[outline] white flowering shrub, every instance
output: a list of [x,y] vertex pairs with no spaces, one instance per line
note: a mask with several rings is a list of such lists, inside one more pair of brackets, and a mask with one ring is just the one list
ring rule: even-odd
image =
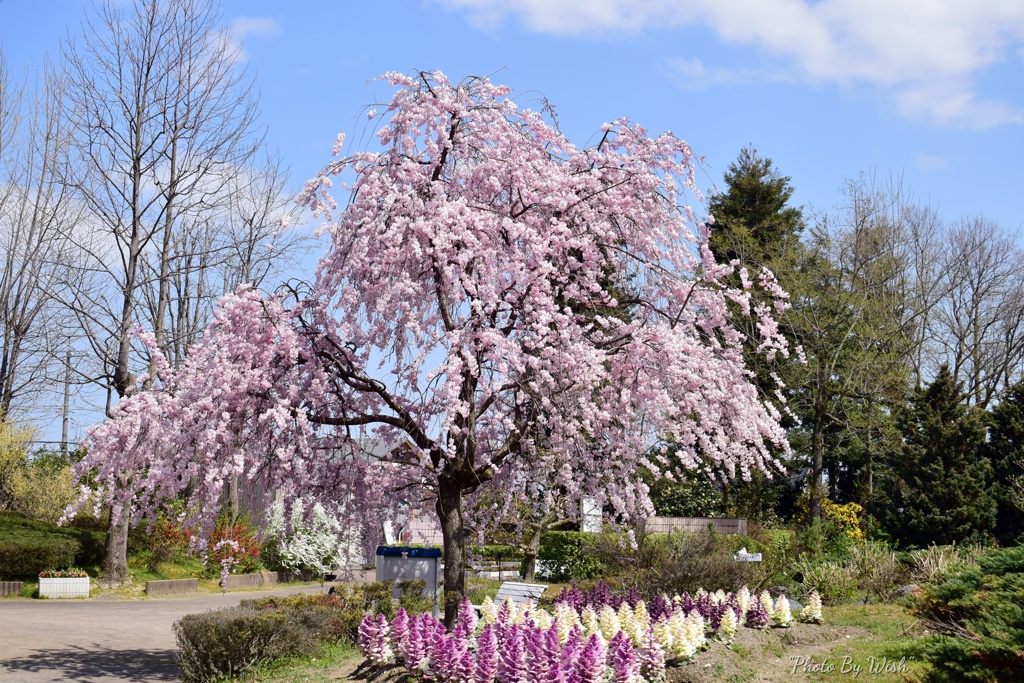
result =
[[291,571],[306,571],[318,575],[328,574],[347,563],[347,542],[343,524],[333,516],[318,502],[313,504],[308,519],[305,513],[307,505],[301,498],[293,503],[290,519],[286,525],[283,503],[275,502],[269,510],[266,531],[277,543],[276,556],[283,569]]

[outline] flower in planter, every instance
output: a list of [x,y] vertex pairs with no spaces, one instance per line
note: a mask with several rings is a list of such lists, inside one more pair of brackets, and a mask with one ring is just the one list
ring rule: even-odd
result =
[[89,575],[83,570],[71,568],[73,569],[61,570],[45,570],[39,573],[39,578],[84,578]]

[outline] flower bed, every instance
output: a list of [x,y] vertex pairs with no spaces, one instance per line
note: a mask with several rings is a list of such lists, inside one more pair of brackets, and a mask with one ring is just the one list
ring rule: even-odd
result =
[[90,580],[86,572],[79,570],[48,570],[40,573],[39,584],[39,598],[88,598],[90,591]]
[[[509,599],[499,606],[485,599],[479,620],[467,598],[461,602],[456,627],[449,633],[441,622],[426,614],[411,617],[401,609],[390,622],[382,615],[364,617],[359,629],[359,648],[372,664],[400,663],[415,674],[424,674],[446,683],[520,683],[544,680],[570,680],[580,683],[633,683],[662,680],[665,668],[690,662],[709,645],[708,635],[728,645],[741,624],[763,630],[771,623],[784,628],[794,621],[785,595],[774,601],[767,592],[754,596],[744,587],[734,594],[698,592],[695,596],[656,596],[648,605],[635,594],[622,596],[600,591],[584,593],[573,587],[558,597],[552,613],[534,607],[529,601],[517,608]],[[802,621],[821,623],[821,602],[813,592],[799,616]]]

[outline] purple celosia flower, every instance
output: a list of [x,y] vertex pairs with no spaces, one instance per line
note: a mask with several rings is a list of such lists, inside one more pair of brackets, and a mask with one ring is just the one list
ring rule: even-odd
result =
[[499,606],[496,619],[496,623],[502,626],[506,626],[510,625],[512,620],[510,607],[508,601],[503,601],[501,605]]
[[556,604],[563,603],[568,605],[578,612],[582,611],[585,605],[584,600],[584,595],[576,584],[572,584],[569,588],[564,588],[555,601]]
[[766,608],[759,597],[753,597],[749,608],[745,616],[745,624],[748,628],[763,629],[767,628],[769,620],[769,616]]
[[576,624],[571,631],[565,643],[561,646],[561,650],[558,656],[557,668],[561,675],[560,680],[569,683],[573,680],[573,673],[575,669],[577,661],[580,657],[583,645],[582,638],[582,629]]
[[463,596],[462,600],[460,601],[457,614],[456,623],[465,627],[467,633],[471,634],[475,631],[477,623],[477,618],[475,610],[468,596]]
[[362,620],[358,629],[358,636],[357,640],[361,654],[365,657],[369,657],[369,653],[376,629],[374,618],[367,613]]
[[609,643],[613,683],[639,683],[640,669],[641,664],[629,638],[620,630]]
[[527,683],[524,667],[525,662],[524,651],[524,635],[521,628],[512,625],[507,631],[500,650],[497,668],[497,674],[502,683]]
[[673,610],[671,601],[662,594],[655,595],[647,606],[652,622],[656,622],[662,619],[671,616]]
[[641,674],[648,680],[656,680],[660,678],[665,669],[666,659],[666,654],[654,636],[653,629],[649,629],[645,638],[643,646],[639,651],[640,669]]
[[424,637],[424,626],[422,620],[413,617],[410,623],[405,647],[402,651],[404,662],[407,669],[415,673],[420,672],[427,659],[426,645]]
[[358,641],[361,652],[369,660],[375,664],[383,664],[391,661],[393,657],[388,636],[389,629],[387,619],[382,615],[371,616],[367,614],[362,621],[358,630]]
[[434,638],[434,647],[430,659],[430,667],[438,679],[446,682],[452,678],[454,669],[457,663],[457,653],[454,640],[448,635],[435,633]]
[[464,645],[453,650],[451,660],[452,663],[450,677],[442,679],[454,683],[475,683],[476,662],[473,653]]
[[547,641],[545,632],[538,628],[531,621],[524,625],[525,668],[530,675],[531,681],[540,681],[545,679],[550,669],[551,659],[547,646]]
[[399,608],[394,618],[392,619],[390,627],[392,638],[398,652],[404,652],[408,638],[410,627],[410,620],[404,608]]
[[494,683],[498,664],[497,637],[495,627],[487,624],[482,630],[477,641],[477,657],[475,677],[475,683]]
[[603,644],[597,634],[593,634],[586,642],[575,665],[572,679],[573,683],[603,683],[605,676],[605,652]]

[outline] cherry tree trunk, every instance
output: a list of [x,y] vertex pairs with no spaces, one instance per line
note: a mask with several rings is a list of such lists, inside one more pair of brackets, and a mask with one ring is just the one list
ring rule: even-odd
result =
[[444,559],[444,588],[443,599],[444,623],[449,630],[454,627],[459,603],[466,592],[465,563],[465,530],[462,506],[462,486],[449,476],[442,475],[439,479],[436,507],[442,532]]
[[102,568],[102,582],[113,587],[130,581],[127,563],[127,544],[130,518],[126,511],[117,524],[111,522],[108,526],[105,544],[105,553]]
[[528,538],[524,555],[523,572],[524,582],[531,583],[535,581],[536,564],[539,551],[543,525],[537,525],[531,525],[527,527]]

